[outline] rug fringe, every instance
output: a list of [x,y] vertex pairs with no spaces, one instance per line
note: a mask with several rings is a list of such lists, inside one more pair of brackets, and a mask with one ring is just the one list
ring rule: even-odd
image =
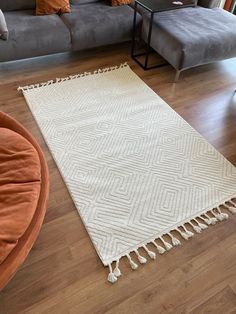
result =
[[36,84],[23,86],[24,87],[20,86],[16,89],[19,91],[26,91],[31,90],[37,88],[43,87],[54,84],[61,83],[66,81],[75,79],[91,75],[104,73],[113,71],[118,69],[123,68],[128,66],[128,63],[126,62],[116,66],[108,67],[96,70],[92,72],[86,72],[79,74],[75,75],[71,75],[67,77],[61,78],[57,78],[54,80],[49,80],[49,81]]
[[[219,221],[227,220],[230,216],[226,213],[222,212],[221,206],[224,206],[231,214],[236,214],[236,203],[233,198],[212,209],[205,212],[193,218],[181,225],[173,229],[169,232],[162,235],[157,238],[152,240],[144,245],[141,245],[135,249],[117,259],[113,261],[109,263],[108,262],[109,272],[107,280],[111,283],[115,283],[121,275],[121,271],[119,268],[119,262],[122,257],[126,257],[129,263],[132,270],[136,270],[138,268],[138,264],[132,259],[130,253],[135,253],[137,259],[140,264],[145,264],[147,261],[146,257],[142,256],[138,250],[142,248],[152,260],[156,259],[156,253],[150,250],[147,245],[152,243],[155,247],[158,253],[162,254],[171,249],[175,246],[181,245],[181,241],[170,232],[177,231],[184,240],[187,240],[194,236],[194,234],[191,230],[195,231],[195,233],[200,233],[211,225],[215,225]],[[113,271],[112,267],[112,263],[115,261],[117,263]],[[157,244],[155,240],[159,240],[162,244],[162,245]],[[190,230],[184,225],[189,225]],[[164,239],[164,237],[168,236],[168,240]]]

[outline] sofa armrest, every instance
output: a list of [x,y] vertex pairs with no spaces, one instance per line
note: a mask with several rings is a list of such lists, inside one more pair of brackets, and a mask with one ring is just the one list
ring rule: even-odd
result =
[[203,7],[212,9],[213,8],[220,7],[221,1],[222,0],[199,0],[198,3],[198,5]]

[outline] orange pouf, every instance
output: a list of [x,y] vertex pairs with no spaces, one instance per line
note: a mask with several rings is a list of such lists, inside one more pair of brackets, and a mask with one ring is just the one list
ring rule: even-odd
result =
[[19,267],[24,261],[33,245],[39,232],[45,214],[49,191],[49,178],[47,164],[41,149],[36,141],[26,129],[15,120],[2,112],[0,112],[0,290],[5,286],[15,273]]

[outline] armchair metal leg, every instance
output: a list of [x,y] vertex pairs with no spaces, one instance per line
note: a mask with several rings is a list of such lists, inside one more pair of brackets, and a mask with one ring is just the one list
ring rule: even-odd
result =
[[175,84],[178,80],[181,72],[180,70],[176,70],[176,74],[175,77],[174,82]]

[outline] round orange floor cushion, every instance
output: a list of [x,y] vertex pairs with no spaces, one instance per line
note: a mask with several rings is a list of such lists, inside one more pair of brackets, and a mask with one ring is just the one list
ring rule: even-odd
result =
[[20,265],[22,264],[30,250],[39,232],[45,213],[49,187],[48,170],[46,162],[42,152],[38,144],[28,131],[16,121],[0,111],[0,289],[2,289],[15,273]]

